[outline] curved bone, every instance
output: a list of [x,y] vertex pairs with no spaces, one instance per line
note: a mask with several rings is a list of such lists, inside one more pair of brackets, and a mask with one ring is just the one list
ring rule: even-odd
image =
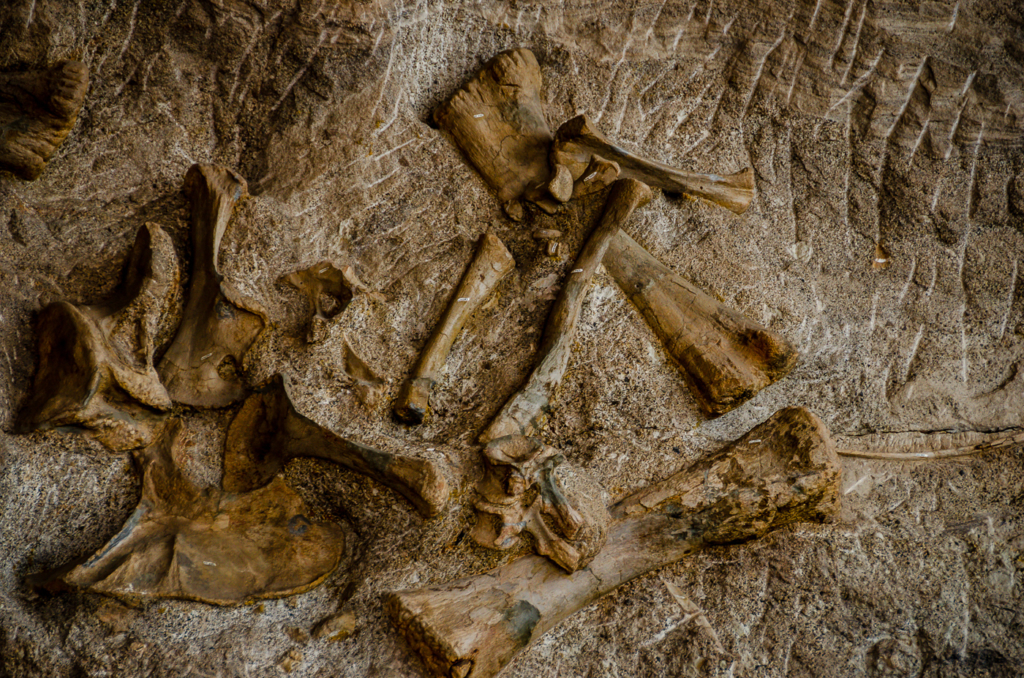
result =
[[450,100],[435,111],[434,118],[439,126],[448,131],[473,165],[496,192],[502,204],[521,198],[528,190],[542,188],[549,179],[548,155],[552,135],[544,114],[542,98],[542,75],[535,56],[529,49],[515,49],[498,54],[469,82],[454,94]]
[[627,221],[634,210],[646,204],[652,198],[651,190],[644,184],[631,178],[616,181],[609,195],[601,221],[589,237],[572,268],[548,319],[539,353],[541,357],[527,382],[506,404],[481,436],[480,441],[484,443],[509,435],[534,436],[539,429],[539,419],[546,413],[565,372],[579,315],[589,284],[613,237]]
[[311,457],[327,460],[369,477],[406,497],[425,518],[435,516],[446,506],[449,495],[448,483],[442,470],[432,461],[391,454],[342,438],[297,412],[291,400],[286,381],[277,374],[262,391],[249,397],[230,424],[225,445],[223,486],[225,490],[237,492],[249,491],[265,485],[294,457]]
[[618,163],[623,178],[633,178],[671,193],[682,193],[706,199],[739,214],[745,212],[754,195],[754,178],[752,169],[748,168],[734,174],[725,176],[687,172],[637,156],[619,147],[605,137],[589,117],[584,113],[564,123],[556,133],[551,155],[551,163],[567,166],[575,180],[582,178],[595,153],[606,160]]
[[394,623],[422,656],[432,676],[482,678],[494,677],[513,657],[577,611],[638,576],[667,565],[708,546],[737,543],[761,537],[769,531],[800,521],[826,522],[838,512],[841,468],[827,429],[817,417],[801,407],[782,410],[736,442],[671,477],[627,497],[610,508],[614,521],[605,547],[586,569],[567,575],[545,558],[530,555],[491,571],[438,586],[389,594],[385,606]]
[[184,190],[192,205],[191,223],[194,260],[190,287],[182,321],[174,340],[160,363],[159,372],[173,401],[203,407],[223,407],[244,398],[246,391],[239,374],[243,357],[265,327],[266,315],[260,307],[243,296],[222,279],[218,266],[218,255],[221,239],[228,225],[236,202],[247,193],[245,180],[230,170],[214,165],[196,165],[190,168],[185,176]]
[[313,310],[308,327],[306,339],[308,343],[319,343],[326,339],[329,323],[344,311],[353,298],[353,286],[343,270],[339,270],[332,263],[324,261],[309,268],[291,273],[281,277],[278,281],[287,283],[306,295]]
[[49,160],[73,128],[85,98],[89,83],[89,69],[79,61],[65,61],[47,70],[0,74],[0,170],[6,170],[25,180],[34,180],[40,176]]
[[301,498],[279,477],[266,486],[244,494],[230,494],[213,488],[199,489],[183,476],[173,461],[173,450],[181,424],[176,420],[167,425],[161,438],[136,454],[143,480],[141,501],[120,532],[93,556],[51,572],[36,574],[30,580],[35,586],[55,591],[65,588],[81,589],[131,600],[142,598],[178,598],[222,605],[244,604],[256,599],[288,596],[311,589],[323,581],[340,564],[344,551],[344,533],[338,525],[315,521]]
[[498,284],[515,266],[515,261],[499,238],[489,233],[481,237],[476,253],[454,294],[440,322],[435,328],[412,373],[400,390],[394,409],[395,414],[400,420],[413,425],[421,424],[428,410],[430,392],[437,380],[452,346],[468,319],[491,294]]
[[167,340],[173,328],[173,307],[179,295],[179,269],[171,238],[151,222],[139,230],[126,266],[123,281],[109,301],[98,305],[77,307],[65,302],[52,303],[42,310],[37,321],[39,362],[31,394],[22,411],[18,430],[49,429],[68,426],[85,428],[108,447],[117,450],[133,449],[151,443],[154,427],[172,403],[153,366],[153,351]]
[[639,310],[681,369],[693,394],[708,416],[718,416],[737,407],[791,371],[800,357],[794,347],[784,338],[713,299],[683,279],[651,255],[624,232],[619,231],[612,239],[603,262],[607,271]]

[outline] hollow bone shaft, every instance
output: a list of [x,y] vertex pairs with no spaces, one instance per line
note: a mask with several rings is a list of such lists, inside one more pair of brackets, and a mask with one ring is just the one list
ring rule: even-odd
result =
[[574,180],[581,178],[595,154],[620,166],[620,177],[637,179],[651,186],[675,193],[683,193],[709,200],[738,214],[745,212],[754,195],[753,169],[748,168],[727,176],[688,172],[637,156],[621,148],[606,138],[586,114],[575,117],[563,124],[556,133],[551,158],[554,165],[563,165],[569,168]]
[[652,196],[650,188],[642,182],[630,178],[615,181],[610,192],[601,221],[589,237],[578,257],[549,316],[539,353],[541,357],[525,386],[510,399],[479,439],[484,443],[512,434],[533,435],[537,433],[537,421],[547,410],[566,369],[579,316],[588,286],[613,237],[628,220],[633,211],[649,202]]
[[475,255],[464,275],[440,322],[435,328],[412,373],[401,389],[393,411],[399,419],[410,424],[421,424],[427,411],[430,392],[436,382],[454,342],[468,319],[491,294],[498,284],[515,266],[515,261],[499,238],[489,233],[482,236]]
[[640,312],[682,370],[691,389],[705,413],[711,416],[721,415],[740,405],[788,373],[796,364],[799,354],[786,339],[720,303],[689,283],[655,258],[624,232],[620,231],[612,238],[603,262],[607,271]]
[[769,531],[799,521],[825,521],[838,510],[840,468],[835,448],[823,423],[803,407],[782,410],[736,442],[663,481],[655,483],[610,507],[614,522],[605,547],[587,568],[568,575],[543,556],[527,556],[491,571],[438,586],[389,594],[385,605],[392,619],[422,656],[433,675],[484,678],[496,675],[513,657],[571,615],[626,582],[714,544],[731,544],[761,537]]

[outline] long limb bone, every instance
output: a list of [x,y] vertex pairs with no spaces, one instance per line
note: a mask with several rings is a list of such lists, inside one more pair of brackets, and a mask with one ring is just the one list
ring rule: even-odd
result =
[[754,181],[752,169],[748,168],[731,175],[723,176],[682,171],[664,164],[642,158],[623,149],[606,138],[585,113],[567,121],[557,131],[551,154],[552,165],[563,165],[569,169],[575,181],[581,178],[596,154],[619,165],[621,177],[638,179],[652,186],[673,193],[682,193],[706,199],[739,214],[745,212],[754,195]]
[[499,238],[489,233],[482,236],[475,255],[456,290],[442,319],[435,328],[412,373],[401,389],[394,408],[395,415],[406,423],[416,425],[421,423],[428,410],[430,392],[439,376],[452,346],[468,319],[491,294],[498,284],[515,266],[515,261]]
[[213,488],[201,489],[193,485],[176,466],[172,454],[181,422],[171,421],[161,438],[135,456],[142,475],[142,499],[122,530],[94,555],[51,572],[36,574],[30,580],[35,586],[55,591],[65,588],[82,589],[130,600],[150,597],[187,599],[222,605],[243,604],[255,599],[289,596],[318,586],[339,564],[344,554],[344,531],[335,524],[315,521],[301,498],[279,477],[263,487],[243,494],[230,494]]
[[788,373],[796,364],[799,354],[784,338],[713,299],[674,273],[645,250],[624,232],[619,231],[612,239],[603,262],[608,272],[645,318],[682,370],[695,397],[708,415],[716,416],[734,409]]
[[439,467],[430,461],[386,453],[340,437],[297,412],[288,393],[286,381],[278,374],[263,391],[248,398],[230,425],[225,446],[223,486],[227,491],[240,492],[249,491],[265,485],[294,457],[312,457],[327,460],[367,476],[405,496],[425,518],[437,515],[447,504],[449,493],[448,482]]
[[605,547],[586,569],[568,575],[543,557],[528,556],[484,574],[433,587],[389,594],[385,605],[393,621],[422,656],[430,672],[438,677],[487,678],[496,675],[513,657],[577,611],[638,576],[670,564],[707,546],[740,543],[797,521],[826,521],[838,512],[840,468],[833,443],[822,421],[803,408],[784,409],[736,442],[671,477],[631,495],[611,507],[613,521]]
[[189,292],[181,324],[159,367],[160,374],[173,400],[189,405],[204,407],[223,407],[244,398],[246,391],[239,374],[244,355],[265,327],[266,315],[254,302],[245,298],[223,279],[218,266],[218,256],[221,239],[230,221],[235,204],[247,192],[245,180],[228,169],[213,165],[193,165],[186,174],[184,188],[193,208],[191,221],[194,262]]
[[88,88],[88,68],[79,61],[66,61],[48,70],[0,74],[0,170],[6,170],[25,180],[34,180],[40,176],[50,158],[74,127]]
[[124,280],[109,301],[95,306],[74,306],[65,302],[52,303],[41,311],[37,323],[39,361],[31,396],[21,412],[18,430],[49,429],[68,426],[85,428],[107,446],[118,451],[143,446],[152,441],[155,427],[172,403],[153,366],[153,353],[159,345],[166,342],[173,327],[173,308],[180,294],[178,263],[170,237],[152,222],[140,229],[126,266]]

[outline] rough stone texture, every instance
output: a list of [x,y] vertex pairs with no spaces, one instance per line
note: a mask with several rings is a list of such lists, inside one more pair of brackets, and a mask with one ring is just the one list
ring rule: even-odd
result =
[[[840,437],[882,432],[1004,429],[1021,425],[1024,391],[1024,10],[1013,0],[906,2],[839,1],[419,2],[13,0],[0,6],[0,69],[33,68],[76,57],[90,68],[90,88],[76,126],[34,184],[0,176],[0,586],[0,675],[18,676],[329,676],[417,676],[422,665],[382,616],[381,593],[478,573],[516,554],[486,553],[465,536],[468,494],[457,492],[450,514],[425,524],[405,502],[372,482],[309,459],[291,462],[285,478],[321,515],[346,521],[354,534],[348,559],[323,586],[300,596],[231,610],[172,600],[134,609],[94,595],[32,596],[23,577],[95,551],[122,526],[141,490],[126,453],[113,454],[75,433],[8,434],[35,370],[32,315],[52,300],[89,304],[109,296],[139,227],[151,220],[170,233],[184,262],[188,259],[188,210],[180,185],[192,162],[214,162],[237,170],[251,188],[224,240],[220,261],[225,278],[266,306],[273,327],[243,369],[252,384],[282,370],[292,378],[298,411],[368,445],[449,463],[467,488],[477,469],[476,435],[530,371],[547,310],[598,209],[575,206],[514,225],[450,140],[429,125],[430,113],[490,57],[512,47],[531,47],[542,67],[551,128],[579,112],[591,114],[608,136],[649,157],[690,170],[726,174],[752,165],[759,193],[743,217],[697,200],[658,197],[631,221],[630,234],[682,276],[795,344],[803,356],[794,372],[735,411],[707,424],[651,331],[605,273],[595,277],[547,441],[599,479],[613,500],[732,439],[787,405],[807,405]],[[829,527],[796,527],[749,545],[715,549],[629,584],[560,626],[510,665],[505,676],[1013,676],[1024,662],[1024,460],[1019,447],[951,460],[911,463],[845,459],[842,521]],[[519,264],[453,347],[424,426],[408,430],[390,420],[387,407],[440,315],[481,234],[488,229],[503,239]],[[274,284],[281,275],[325,260],[349,264],[382,299],[360,294],[315,347],[302,341],[306,309]],[[185,412],[181,468],[200,486],[217,485],[228,411]],[[342,376],[345,339],[386,383],[385,399],[365,407]],[[530,234],[539,227],[563,232],[563,260],[548,258]],[[316,625],[336,613],[354,616],[354,632],[309,638]],[[705,615],[691,620],[666,582],[678,587]],[[887,269],[871,267],[879,239],[892,259]]]

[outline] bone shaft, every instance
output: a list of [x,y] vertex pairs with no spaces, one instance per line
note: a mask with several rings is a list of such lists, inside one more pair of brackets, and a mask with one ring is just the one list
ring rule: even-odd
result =
[[402,387],[395,405],[395,413],[402,420],[411,424],[420,424],[427,410],[430,391],[446,361],[452,346],[468,319],[493,292],[497,285],[515,266],[515,261],[499,238],[489,233],[482,237],[474,257],[463,276],[441,320],[435,328],[410,376]]
[[535,421],[550,405],[551,400],[565,373],[578,320],[588,287],[614,236],[626,223],[634,210],[651,200],[651,191],[644,183],[631,179],[622,179],[613,184],[601,221],[589,237],[578,257],[549,316],[539,353],[541,357],[524,387],[509,400],[481,438],[483,442],[514,433],[529,435],[535,432]]

